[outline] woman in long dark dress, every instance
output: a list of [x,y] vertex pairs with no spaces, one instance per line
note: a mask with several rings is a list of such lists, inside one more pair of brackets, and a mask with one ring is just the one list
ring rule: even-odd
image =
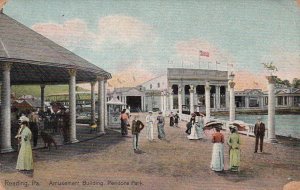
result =
[[170,118],[170,127],[174,127],[174,115],[172,111],[169,116]]
[[165,135],[164,126],[165,122],[164,118],[161,111],[160,113],[159,111],[159,114],[157,118],[157,123],[158,135],[158,139],[163,140],[161,139],[165,139]]

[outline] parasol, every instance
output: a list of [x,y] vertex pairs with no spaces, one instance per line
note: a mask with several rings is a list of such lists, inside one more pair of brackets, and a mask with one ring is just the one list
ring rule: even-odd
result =
[[240,131],[247,131],[246,126],[245,124],[241,123],[239,123],[235,122],[231,124],[236,127],[237,127],[237,130]]
[[220,128],[222,131],[222,126],[224,125],[220,122],[214,121],[211,121],[207,122],[203,128],[204,133],[206,136],[210,136],[214,133],[216,128]]
[[214,121],[210,121],[206,123],[203,129],[204,130],[210,130],[215,128],[219,128],[218,127],[222,129],[223,124],[220,122]]

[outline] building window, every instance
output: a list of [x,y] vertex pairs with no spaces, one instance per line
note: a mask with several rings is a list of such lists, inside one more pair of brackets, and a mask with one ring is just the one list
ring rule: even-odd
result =
[[150,84],[150,89],[152,89],[152,84]]
[[160,88],[160,83],[157,83],[157,87]]

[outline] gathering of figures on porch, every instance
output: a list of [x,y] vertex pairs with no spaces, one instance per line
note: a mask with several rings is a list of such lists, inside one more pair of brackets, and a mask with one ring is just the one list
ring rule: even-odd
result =
[[68,138],[69,122],[69,112],[64,107],[60,107],[56,105],[53,105],[52,108],[44,112],[40,110],[34,110],[18,111],[17,109],[13,109],[12,114],[12,127],[11,127],[13,147],[19,152],[17,162],[16,169],[20,171],[33,171],[33,163],[32,146],[37,148],[39,136],[41,138],[45,145],[50,151],[50,144],[53,143],[57,149],[56,143],[51,135],[57,134],[61,136],[63,142],[67,144],[69,137]]

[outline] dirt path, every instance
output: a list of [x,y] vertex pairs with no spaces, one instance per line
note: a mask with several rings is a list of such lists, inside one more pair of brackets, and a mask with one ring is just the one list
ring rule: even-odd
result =
[[[17,154],[13,153],[1,155],[0,163],[1,173],[0,179],[3,187],[7,189],[101,189],[196,189],[226,189],[248,190],[265,189],[272,190],[281,189],[287,182],[300,180],[300,148],[299,141],[292,141],[283,138],[278,145],[265,144],[265,154],[253,154],[254,138],[242,136],[241,173],[232,173],[228,171],[221,173],[212,172],[209,167],[211,157],[212,145],[209,138],[191,141],[187,139],[185,133],[185,123],[181,123],[181,128],[171,128],[166,126],[167,141],[161,141],[156,138],[155,142],[147,142],[144,129],[141,134],[140,147],[144,152],[143,154],[135,154],[132,149],[132,138],[122,138],[119,133],[111,130],[105,136],[76,144],[61,146],[56,150],[48,151],[44,149],[34,150],[35,168],[33,176],[17,172],[15,169]],[[228,151],[225,151],[225,169],[228,169]],[[59,186],[58,182],[70,183]],[[155,138],[157,133],[155,127]],[[224,150],[228,150],[227,145]],[[27,182],[29,186],[25,187]]]

